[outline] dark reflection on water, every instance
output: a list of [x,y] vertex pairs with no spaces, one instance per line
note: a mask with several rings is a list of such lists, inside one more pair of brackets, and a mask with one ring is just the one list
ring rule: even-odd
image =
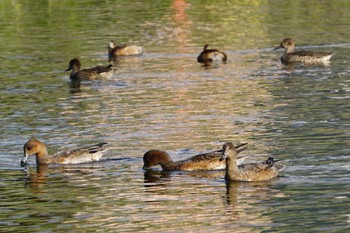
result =
[[220,170],[216,171],[195,171],[191,172],[187,171],[170,171],[172,172],[166,171],[160,171],[148,170],[144,172],[144,176],[145,186],[150,186],[160,184],[164,184],[164,182],[166,182],[171,181],[171,177],[173,176],[182,175],[194,178],[203,179],[208,179],[213,180],[222,178],[225,172]]
[[[312,231],[346,232],[350,230],[349,205],[349,78],[348,58],[350,53],[348,40],[350,3],[343,1],[325,1],[291,2],[281,1],[241,1],[233,3],[226,1],[97,1],[18,1],[2,0],[0,4],[0,58],[2,70],[0,96],[0,232],[86,231],[106,231],[165,232],[169,231],[210,232]],[[261,161],[272,155],[288,164],[280,177],[271,181],[258,183],[224,183],[224,171],[210,172],[167,172],[142,170],[142,155],[150,149],[163,149],[173,155],[175,161],[203,152],[219,148],[227,141],[247,141],[250,149],[243,153],[256,155],[251,159]],[[34,135],[46,144],[50,153],[71,147],[82,146],[106,140],[112,148],[99,163],[68,166],[35,166],[35,159],[31,158],[26,169],[19,166],[24,143]],[[279,60],[281,53],[271,51],[286,36],[296,37],[298,49],[323,50],[336,52],[329,65],[282,65]],[[64,71],[72,57],[79,57],[86,68],[111,63],[116,69],[111,81],[82,81],[80,88],[70,88],[69,76]],[[108,62],[107,43],[111,40],[143,45],[145,55],[119,58]],[[196,58],[206,42],[228,53],[228,62],[204,66],[196,62]]]

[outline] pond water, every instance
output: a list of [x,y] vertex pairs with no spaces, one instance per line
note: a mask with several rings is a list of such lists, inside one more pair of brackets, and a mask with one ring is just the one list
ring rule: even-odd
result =
[[[345,232],[350,230],[350,167],[349,163],[350,115],[350,70],[349,66],[350,44],[350,2],[342,0],[322,1],[249,0],[243,1],[113,1],[81,0],[47,1],[1,0],[0,5],[0,59],[1,63],[0,112],[0,231],[5,232],[265,232],[273,231],[282,232]],[[227,141],[248,143],[247,155],[255,155],[252,160],[261,161],[272,155],[288,165],[279,178],[266,182],[225,184],[223,171],[201,172],[147,172],[142,170],[142,155],[151,148],[167,150],[176,161],[199,153],[219,149]],[[23,145],[33,135],[47,145],[49,152],[105,141],[112,147],[100,162],[70,166],[36,166],[34,158],[30,158],[28,167],[20,167],[19,163],[23,154]],[[111,40],[142,45],[145,53],[138,57],[123,57],[114,62],[116,70],[110,81],[83,82],[81,89],[69,89],[69,74],[64,72],[70,59],[78,57],[84,67],[108,64],[107,43]],[[278,61],[282,51],[272,51],[284,37],[294,37],[299,48],[337,52],[329,65],[285,67]],[[207,42],[228,54],[228,63],[204,67],[196,62],[196,57]]]

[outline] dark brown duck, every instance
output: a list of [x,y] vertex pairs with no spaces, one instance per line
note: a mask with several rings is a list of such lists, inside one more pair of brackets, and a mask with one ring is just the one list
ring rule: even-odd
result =
[[[189,171],[204,170],[217,170],[224,169],[226,166],[225,161],[220,160],[223,152],[222,150],[215,151],[197,155],[184,160],[174,162],[168,153],[164,151],[160,150],[150,150],[144,154],[143,158],[144,164],[144,170],[153,166],[160,165],[162,168],[162,170],[170,171],[175,170],[185,170]],[[236,160],[239,165],[248,157],[243,157]],[[237,153],[244,151],[237,148]]]
[[210,44],[206,44],[203,49],[203,50],[197,58],[197,61],[200,63],[204,63],[216,61],[227,61],[227,55],[223,52],[220,51],[216,49],[211,49],[211,45]]
[[80,61],[76,58],[75,58],[71,60],[70,59],[69,66],[65,71],[67,71],[71,70],[70,78],[72,81],[77,80],[93,80],[110,79],[113,74],[113,67],[112,65],[102,66],[97,66],[92,68],[84,69],[81,70],[81,65]]

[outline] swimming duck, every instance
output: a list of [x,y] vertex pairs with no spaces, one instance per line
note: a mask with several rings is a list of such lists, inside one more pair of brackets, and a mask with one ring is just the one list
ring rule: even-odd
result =
[[[166,152],[161,150],[150,150],[144,154],[143,158],[144,164],[143,168],[146,169],[156,165],[161,165],[162,169],[166,171],[181,170],[191,171],[206,170],[215,170],[224,169],[226,165],[225,161],[221,161],[220,158],[223,152],[222,150],[215,151],[197,155],[192,157],[188,159],[175,162],[171,159],[170,155]],[[237,149],[246,144],[243,144],[236,147],[237,154],[245,149]],[[244,157],[237,160],[238,164],[242,163],[247,157]]]
[[232,143],[225,143],[223,147],[223,151],[224,151],[222,155],[221,160],[226,160],[226,170],[225,177],[226,181],[258,181],[269,180],[278,176],[279,172],[284,169],[284,166],[275,166],[275,162],[279,161],[271,157],[262,163],[253,163],[238,165],[237,162],[237,154],[239,153]]
[[24,150],[24,155],[20,163],[22,166],[26,164],[28,159],[32,155],[36,155],[36,162],[38,165],[43,164],[75,164],[88,162],[97,161],[102,157],[104,152],[108,150],[108,148],[102,148],[106,144],[105,142],[90,146],[80,148],[76,148],[71,150],[62,151],[52,155],[48,154],[45,144],[34,138],[32,138],[25,143],[23,148]]
[[286,38],[281,41],[280,45],[273,49],[276,50],[284,47],[285,51],[281,57],[281,62],[284,63],[298,62],[311,63],[322,63],[329,62],[330,58],[335,54],[332,52],[327,52],[305,51],[294,51],[295,45],[295,41],[291,38]]
[[223,52],[220,51],[216,49],[211,49],[211,45],[210,44],[206,44],[203,49],[203,50],[197,58],[197,61],[200,63],[204,63],[216,61],[226,61],[227,59],[227,55]]
[[113,65],[103,66],[97,66],[92,68],[80,70],[81,66],[81,65],[80,61],[76,58],[73,59],[69,61],[69,67],[65,70],[66,72],[70,70],[72,70],[70,75],[70,79],[73,81],[87,80],[91,80],[110,79],[113,74]]
[[111,41],[108,43],[108,47],[109,57],[123,56],[132,55],[141,55],[143,52],[143,48],[139,46],[133,45],[115,45],[117,44],[113,41]]

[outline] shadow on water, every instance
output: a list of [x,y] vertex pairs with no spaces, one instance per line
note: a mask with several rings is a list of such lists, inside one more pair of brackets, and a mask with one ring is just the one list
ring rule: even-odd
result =
[[240,209],[239,205],[247,205],[248,203],[240,201],[243,199],[246,201],[249,200],[249,206],[253,206],[260,203],[258,202],[262,202],[267,201],[274,198],[279,195],[279,197],[284,196],[282,191],[275,188],[274,181],[252,182],[226,182],[226,204],[234,209]]
[[144,171],[144,180],[145,186],[155,185],[160,184],[164,184],[164,182],[170,182],[172,177],[180,177],[184,178],[188,177],[192,179],[203,179],[216,180],[222,178],[224,174],[224,170],[210,171],[158,171],[150,169],[148,169]]
[[[268,213],[273,213],[275,210],[272,203],[277,199],[287,195],[281,190],[277,188],[273,181],[265,181],[263,182],[226,182],[226,194],[225,201],[227,214],[232,221],[240,221],[244,225],[249,225],[257,227],[266,227],[265,230],[274,228],[271,226],[282,226],[282,224],[278,224],[274,223],[274,218]],[[242,226],[241,224],[238,225]]]

